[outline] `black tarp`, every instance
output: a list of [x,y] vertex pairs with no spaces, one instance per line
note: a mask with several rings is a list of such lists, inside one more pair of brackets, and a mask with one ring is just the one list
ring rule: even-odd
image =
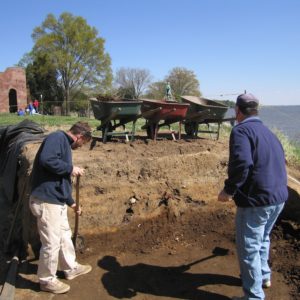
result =
[[26,119],[21,122],[15,125],[11,125],[4,127],[0,127],[0,179],[2,188],[0,188],[0,197],[7,203],[11,204],[16,200],[16,195],[15,195],[17,179],[16,180],[20,152],[25,144],[44,139],[44,130],[36,123],[27,119]]

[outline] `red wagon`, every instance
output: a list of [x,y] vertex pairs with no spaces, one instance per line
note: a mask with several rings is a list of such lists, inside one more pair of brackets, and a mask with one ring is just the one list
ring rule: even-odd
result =
[[141,109],[142,117],[146,118],[146,124],[142,128],[147,130],[147,136],[152,139],[156,139],[159,128],[163,126],[169,126],[173,123],[179,122],[179,140],[181,137],[181,123],[185,117],[190,104],[184,103],[179,103],[172,101],[157,100],[147,99],[141,99],[143,102]]

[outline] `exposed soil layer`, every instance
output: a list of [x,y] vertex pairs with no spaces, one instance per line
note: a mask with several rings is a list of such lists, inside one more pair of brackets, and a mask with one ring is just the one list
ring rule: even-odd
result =
[[[22,265],[17,283],[16,299],[52,299],[58,297],[62,299],[112,299],[117,298],[154,299],[229,299],[233,296],[242,294],[235,248],[234,227],[235,206],[232,202],[224,204],[217,202],[217,195],[226,177],[228,154],[228,140],[199,139],[174,141],[164,139],[156,141],[140,138],[129,144],[116,140],[106,144],[99,143],[90,151],[88,146],[73,152],[74,164],[85,168],[85,173],[80,182],[80,199],[84,212],[80,220],[80,233],[85,239],[86,246],[84,252],[78,252],[78,261],[90,263],[93,267],[92,272],[70,282],[71,290],[67,295],[55,296],[39,292],[36,275],[36,260]],[[299,257],[300,239],[300,205],[299,188],[295,182],[289,182],[290,198],[283,213],[272,234],[272,245],[270,253],[270,259],[273,271],[272,288],[265,291],[268,299],[300,299],[300,261]],[[26,205],[28,194],[28,188],[24,195],[23,235],[35,249],[37,238],[34,228],[34,219],[30,218]],[[25,146],[23,154],[23,174],[30,173],[31,164],[39,145],[34,144]],[[289,172],[295,179],[300,180],[300,171],[290,166]],[[73,214],[70,210],[70,223],[74,224]]]

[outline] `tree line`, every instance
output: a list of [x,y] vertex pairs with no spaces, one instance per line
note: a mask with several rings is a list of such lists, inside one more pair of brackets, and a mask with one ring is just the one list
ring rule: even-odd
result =
[[34,43],[32,50],[24,55],[18,65],[24,67],[26,71],[28,90],[31,99],[47,100],[47,105],[51,105],[51,101],[55,103],[60,103],[66,115],[72,110],[77,110],[86,108],[88,98],[100,95],[125,99],[137,99],[142,98],[162,99],[165,95],[167,82],[171,87],[174,100],[180,101],[180,95],[188,95],[201,96],[199,81],[194,72],[183,67],[175,67],[160,81],[153,82],[149,69],[122,67],[113,74],[111,67],[111,57],[105,50],[105,40],[99,34],[96,28],[90,26],[84,18],[64,12],[57,19],[53,14],[49,14],[40,26],[34,28],[32,35]]

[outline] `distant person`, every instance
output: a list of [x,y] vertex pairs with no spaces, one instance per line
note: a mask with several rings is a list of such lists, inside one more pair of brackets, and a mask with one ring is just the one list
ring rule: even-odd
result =
[[262,287],[267,288],[271,286],[271,271],[268,263],[270,243],[270,233],[288,198],[287,177],[284,152],[281,144],[275,135],[264,125],[258,116],[258,99],[251,94],[242,94],[237,97],[235,110],[237,123],[233,128],[230,137],[230,150],[228,172],[228,177],[225,181],[224,189],[219,193],[218,201],[225,202],[233,198],[237,207],[236,218],[236,243],[244,296],[231,299],[250,300],[262,300],[266,298]]
[[33,106],[37,114],[39,111],[39,102],[36,98],[33,103]]
[[21,108],[20,108],[17,113],[18,116],[25,116],[25,111]]
[[28,105],[26,111],[30,114],[28,115],[32,115],[35,114],[35,110],[32,102],[31,100]]
[[72,197],[71,175],[76,176],[80,176],[84,174],[84,169],[73,165],[71,149],[75,150],[91,140],[91,128],[87,123],[77,122],[66,132],[60,130],[50,134],[45,138],[38,151],[34,163],[32,173],[32,186],[30,200],[30,207],[33,214],[37,219],[38,231],[40,236],[41,244],[37,276],[39,280],[41,290],[58,294],[67,292],[71,287],[56,278],[56,273],[59,265],[64,272],[66,279],[70,280],[80,275],[88,273],[92,269],[90,265],[82,265],[77,262],[74,248],[71,237],[71,231],[68,220],[67,213],[67,206],[71,207],[77,214],[81,215],[81,209],[76,211],[76,205]]

